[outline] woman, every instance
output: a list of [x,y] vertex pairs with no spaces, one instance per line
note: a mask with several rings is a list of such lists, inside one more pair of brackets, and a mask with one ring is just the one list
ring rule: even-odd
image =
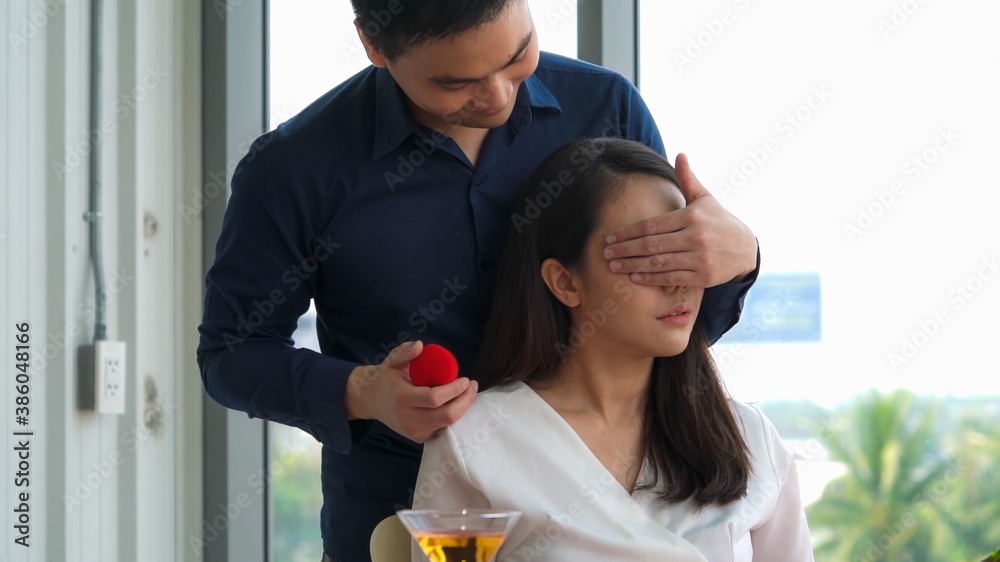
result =
[[655,287],[636,284],[609,268],[603,254],[606,235],[619,228],[685,206],[673,169],[660,155],[638,143],[620,139],[578,140],[559,149],[537,168],[514,215],[497,281],[493,307],[474,375],[484,390],[464,417],[426,444],[414,499],[414,508],[487,508],[521,510],[523,515],[502,546],[497,560],[610,561],[658,560],[799,562],[813,558],[793,460],[770,422],[755,408],[726,398],[697,318],[704,289],[695,287]]

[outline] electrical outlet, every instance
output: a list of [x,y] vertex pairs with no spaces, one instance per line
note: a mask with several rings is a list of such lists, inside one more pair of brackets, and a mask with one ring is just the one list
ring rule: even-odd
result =
[[125,414],[126,378],[125,374],[126,362],[126,343],[121,341],[110,341],[102,340],[95,343],[94,363],[95,381],[95,410],[99,413],[108,413]]

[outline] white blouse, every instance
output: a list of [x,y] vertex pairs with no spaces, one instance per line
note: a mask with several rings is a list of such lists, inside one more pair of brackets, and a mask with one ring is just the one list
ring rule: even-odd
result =
[[[794,461],[768,419],[755,407],[730,401],[752,455],[752,472],[745,498],[724,506],[706,506],[699,511],[688,501],[668,506],[656,499],[656,490],[638,491],[630,495],[596,457],[569,424],[526,384],[516,383],[482,392],[460,421],[442,431],[426,444],[414,495],[414,509],[485,508],[518,510],[524,512],[500,549],[497,560],[511,562],[534,560],[569,562],[650,561],[749,562],[800,562],[813,560],[810,537],[800,497]],[[413,561],[427,560],[415,548]],[[643,476],[648,475],[649,464],[643,465]]]

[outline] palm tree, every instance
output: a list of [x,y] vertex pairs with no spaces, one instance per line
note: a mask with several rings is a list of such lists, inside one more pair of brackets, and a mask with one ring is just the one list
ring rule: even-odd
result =
[[936,555],[953,547],[954,541],[940,514],[940,505],[954,493],[960,478],[955,463],[943,457],[935,431],[935,422],[938,416],[936,404],[925,400],[918,401],[911,391],[899,390],[889,394],[869,393],[858,398],[845,419],[846,423],[827,425],[819,431],[819,439],[830,453],[831,459],[846,464],[846,473],[828,484],[820,498],[806,510],[816,543],[817,558],[844,562],[956,560]]
[[[978,414],[979,409],[974,406],[966,411],[958,428],[944,438],[944,447],[961,467],[962,478],[956,494],[943,504],[941,512],[943,519],[957,539],[956,551],[966,560],[977,559],[1000,543],[1000,471],[996,463],[1000,455],[1000,429],[996,416]],[[994,553],[1000,562],[1000,554]]]

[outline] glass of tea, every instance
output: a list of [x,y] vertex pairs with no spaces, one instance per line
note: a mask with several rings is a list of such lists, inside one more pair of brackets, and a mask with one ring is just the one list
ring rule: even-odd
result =
[[506,536],[522,512],[517,511],[503,511],[483,509],[462,509],[458,510],[403,510],[396,513],[431,562],[492,562]]

